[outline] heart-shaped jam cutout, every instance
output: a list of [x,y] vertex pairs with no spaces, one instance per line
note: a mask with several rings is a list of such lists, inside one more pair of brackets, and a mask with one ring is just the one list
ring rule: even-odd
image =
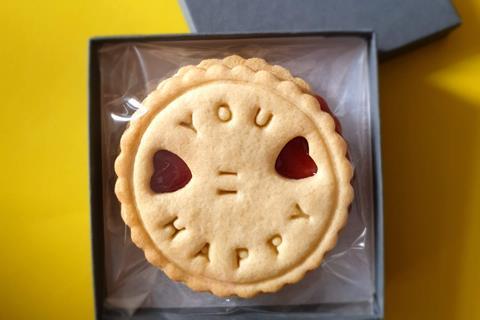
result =
[[310,156],[308,142],[304,137],[298,136],[289,141],[280,152],[276,160],[275,167],[276,171],[282,176],[291,179],[303,179],[315,175],[318,169],[315,162]]
[[190,180],[191,180],[192,176],[191,172],[187,164],[177,155],[167,150],[160,150],[155,153],[153,159],[154,172],[150,181],[150,188],[156,193],[165,193],[177,191],[187,185]]
[[338,134],[341,134],[342,130],[341,125],[337,117],[333,114],[324,98],[318,95],[315,96],[320,105],[321,110],[330,114],[330,115],[333,119],[335,123],[335,129]]

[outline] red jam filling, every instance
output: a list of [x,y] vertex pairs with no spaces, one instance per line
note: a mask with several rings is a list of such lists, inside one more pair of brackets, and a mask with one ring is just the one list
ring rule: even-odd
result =
[[318,101],[320,105],[321,110],[330,114],[330,115],[333,119],[335,123],[335,129],[338,134],[341,134],[342,128],[341,130],[341,125],[339,121],[335,115],[333,114],[328,105],[326,101],[321,96],[317,95],[315,96]]
[[[321,110],[330,114],[330,115],[333,119],[335,123],[335,129],[337,133],[341,135],[342,131],[341,125],[338,119],[331,111],[328,105],[324,99],[320,96],[317,95],[315,96],[318,101],[320,105]],[[350,157],[347,151],[346,157],[350,160]]]
[[[150,187],[156,193],[165,193],[177,191],[187,185],[192,178],[192,174],[187,164],[177,155],[167,150],[160,150],[155,153],[153,160],[154,172],[150,181]],[[309,149],[308,142],[304,137],[298,136],[289,141],[283,148],[276,159],[275,166],[276,171],[282,176],[291,179],[303,179],[315,175],[318,169],[316,164],[309,154]],[[322,111],[329,113],[335,121],[335,128],[337,133],[341,134],[341,125],[337,118],[334,116],[325,100],[320,96],[316,96]]]
[[191,171],[185,162],[177,155],[167,150],[160,150],[155,153],[153,159],[154,172],[150,181],[150,188],[156,193],[165,193],[177,191],[187,185],[192,177]]
[[282,176],[291,179],[303,179],[315,175],[317,172],[317,167],[314,161],[310,156],[308,142],[304,137],[298,136],[289,141],[280,152],[276,160],[275,167],[276,171]]

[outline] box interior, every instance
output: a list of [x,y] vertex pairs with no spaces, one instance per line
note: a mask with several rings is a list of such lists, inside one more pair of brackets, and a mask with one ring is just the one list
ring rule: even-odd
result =
[[[262,312],[273,318],[284,313],[327,317],[331,314],[353,317],[361,315],[375,318],[383,312],[383,272],[381,239],[381,184],[375,47],[371,33],[343,33],[335,34],[319,34],[261,35],[257,37],[247,36],[185,36],[102,39],[93,40],[91,44],[90,97],[91,176],[92,188],[92,232],[97,312],[98,318],[121,318],[127,316],[148,319],[150,314],[170,319],[179,316],[187,318],[191,315],[236,313],[242,318],[250,313]],[[263,295],[251,300],[237,299],[219,299],[207,293],[194,293],[182,285],[173,282],[145,261],[143,254],[130,240],[129,232],[120,217],[118,203],[113,193],[114,182],[113,163],[118,151],[118,140],[135,108],[131,106],[131,101],[140,101],[163,79],[172,75],[179,66],[198,63],[202,59],[214,57],[219,58],[233,53],[248,57],[259,56],[271,63],[283,65],[310,83],[314,92],[325,97],[344,128],[344,136],[350,144],[350,154],[356,170],[356,190],[369,190],[356,195],[347,227],[343,230],[337,247],[329,254],[320,268],[308,274],[304,280],[275,294]],[[360,279],[355,278],[356,274],[369,275]],[[331,290],[343,293],[334,295]]]

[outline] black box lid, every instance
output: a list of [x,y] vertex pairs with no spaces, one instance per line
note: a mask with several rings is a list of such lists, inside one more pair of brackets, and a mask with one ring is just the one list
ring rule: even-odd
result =
[[179,0],[192,32],[205,33],[283,32],[363,30],[372,30],[376,33],[378,49],[381,55],[385,56],[443,34],[460,24],[460,19],[455,9],[449,0],[336,0],[229,0]]

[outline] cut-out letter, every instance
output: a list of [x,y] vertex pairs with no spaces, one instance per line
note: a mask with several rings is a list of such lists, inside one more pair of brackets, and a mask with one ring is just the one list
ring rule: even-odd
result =
[[191,130],[195,133],[197,133],[197,131],[193,124],[193,116],[194,115],[190,114],[188,119],[186,120],[188,121],[182,121],[178,124],[181,126]]
[[232,116],[232,113],[229,106],[225,104],[223,104],[219,106],[217,110],[217,115],[219,119],[223,122],[227,122],[231,120]]
[[263,112],[261,108],[258,108],[255,118],[254,122],[256,126],[262,128],[268,125],[270,122],[273,116],[272,113],[264,111]]
[[295,206],[294,212],[290,217],[290,219],[298,219],[302,218],[305,219],[309,219],[310,216],[303,211],[297,203]]

